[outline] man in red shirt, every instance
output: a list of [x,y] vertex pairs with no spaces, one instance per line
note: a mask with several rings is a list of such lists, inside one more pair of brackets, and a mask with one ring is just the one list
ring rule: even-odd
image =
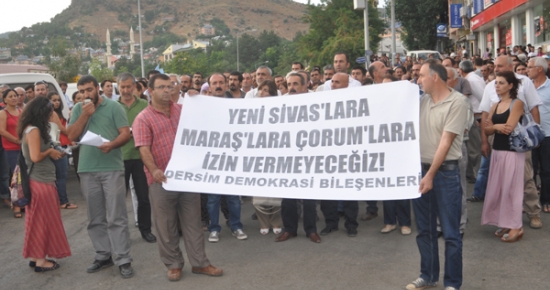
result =
[[161,259],[168,269],[168,280],[173,281],[181,280],[181,273],[184,263],[184,258],[179,247],[178,218],[181,229],[186,251],[192,266],[192,272],[198,274],[205,274],[211,276],[221,276],[223,271],[211,265],[205,254],[205,245],[201,222],[200,205],[200,194],[196,193],[167,191],[162,187],[162,183],[167,181],[164,173],[170,159],[181,112],[181,105],[171,102],[171,94],[174,86],[168,75],[158,74],[151,78],[148,85],[151,95],[151,104],[138,115],[134,121],[132,128],[136,147],[138,147],[144,164],[149,188],[149,194],[154,223],[159,239],[157,240]]

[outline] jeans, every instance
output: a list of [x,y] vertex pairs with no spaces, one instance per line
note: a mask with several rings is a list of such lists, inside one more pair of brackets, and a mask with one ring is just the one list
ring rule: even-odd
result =
[[474,187],[473,197],[474,196],[476,197],[484,200],[486,191],[488,179],[490,163],[490,157],[491,159],[490,153],[487,158],[482,155],[481,156],[481,162],[480,167],[477,174],[477,178]]
[[535,169],[535,153],[537,153],[536,155],[538,163],[540,166],[540,177],[541,181],[540,202],[542,205],[546,205],[550,204],[550,137],[543,138],[543,140],[539,148],[533,150],[533,166]]
[[10,191],[9,187],[10,179],[10,175],[9,177],[10,170],[4,151],[4,150],[0,145],[0,198],[3,199],[9,199],[10,197]]
[[4,151],[7,162],[9,166],[10,171],[12,174],[17,164],[19,153],[21,151],[17,150],[6,150]]
[[389,200],[383,201],[384,219],[384,225],[396,225],[398,220],[400,226],[404,226],[411,227],[411,211],[410,200]]
[[67,204],[69,201],[66,188],[68,168],[68,158],[66,155],[61,158],[57,160],[52,160],[55,166],[56,170],[56,180],[55,182],[60,202],[60,206],[61,205]]
[[[440,269],[438,252],[438,238],[436,218],[439,217],[445,242],[445,260],[444,287],[451,287],[460,288],[463,280],[462,269],[462,239],[459,231],[462,206],[462,189],[461,187],[459,169],[447,171],[439,170],[433,180],[433,188],[418,199],[413,200],[413,209],[415,214],[418,233],[416,238],[421,258],[421,273],[420,277],[429,282],[437,282],[439,279]],[[423,169],[423,176],[427,173]]]
[[[229,224],[231,231],[235,231],[244,228],[240,220],[241,208],[241,203],[239,197],[231,195],[227,195],[226,198],[228,206],[229,212]],[[211,194],[208,197],[207,207],[210,218],[210,224],[208,228],[210,232],[214,231],[221,232],[221,227],[219,224],[220,207],[220,203],[221,195]]]

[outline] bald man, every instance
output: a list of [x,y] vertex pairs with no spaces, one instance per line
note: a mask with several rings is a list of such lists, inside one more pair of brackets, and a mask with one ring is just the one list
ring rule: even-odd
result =
[[369,73],[372,78],[373,79],[375,84],[379,84],[383,82],[384,78],[386,75],[388,69],[384,63],[380,61],[374,61],[369,67]]
[[[338,205],[339,201],[335,200],[321,200],[320,204],[321,206],[321,210],[325,218],[325,228],[319,233],[324,236],[338,230],[339,217],[338,212]],[[345,227],[347,231],[347,235],[350,237],[356,237],[358,224],[357,220],[358,212],[358,201],[343,201],[343,206],[345,221]],[[349,82],[349,76],[345,73],[336,73],[332,78],[331,90],[335,90],[348,88]]]
[[347,88],[349,83],[349,78],[347,74],[343,73],[337,73],[333,76],[332,80],[331,89],[334,90],[343,88]]

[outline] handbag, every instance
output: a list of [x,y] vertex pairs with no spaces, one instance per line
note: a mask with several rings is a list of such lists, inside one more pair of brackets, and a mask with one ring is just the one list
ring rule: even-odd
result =
[[[530,112],[524,109],[524,115],[510,134],[509,138],[510,148],[517,152],[524,152],[529,151],[535,148],[540,145],[545,136],[541,126],[535,122]],[[516,99],[513,99],[510,105],[510,112],[511,110]]]
[[18,160],[12,177],[10,194],[11,196],[11,201],[14,206],[22,207],[26,206],[30,204],[31,200],[30,182],[29,177],[31,173],[34,166],[33,162],[29,170],[28,169],[25,158],[21,150],[19,154]]

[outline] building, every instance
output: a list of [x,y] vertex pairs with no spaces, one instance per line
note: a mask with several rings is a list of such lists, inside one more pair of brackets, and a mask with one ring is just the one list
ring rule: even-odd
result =
[[194,50],[195,49],[200,48],[206,50],[206,49],[210,44],[209,40],[194,40],[192,41],[193,45]]
[[50,71],[48,67],[41,65],[34,65],[14,64],[0,64],[0,74],[15,73],[50,73]]
[[177,52],[187,51],[193,49],[193,45],[189,43],[185,43],[187,44],[173,44],[168,47],[163,53],[163,56],[162,61],[164,62],[169,61],[174,58]]
[[[498,48],[510,46],[531,44],[535,47],[542,47],[544,53],[550,53],[550,28],[547,21],[550,17],[550,1],[540,0],[449,0],[449,7],[450,23],[457,17],[462,18],[462,33],[452,40],[464,43],[468,51],[475,54],[482,54],[487,48],[496,57]],[[462,6],[456,7],[451,8],[451,4]]]
[[12,56],[11,54],[11,50],[10,48],[0,47],[0,62],[4,63],[7,62],[11,61]]
[[214,36],[215,34],[215,29],[212,25],[208,24],[207,24],[200,28],[200,34],[207,36]]

